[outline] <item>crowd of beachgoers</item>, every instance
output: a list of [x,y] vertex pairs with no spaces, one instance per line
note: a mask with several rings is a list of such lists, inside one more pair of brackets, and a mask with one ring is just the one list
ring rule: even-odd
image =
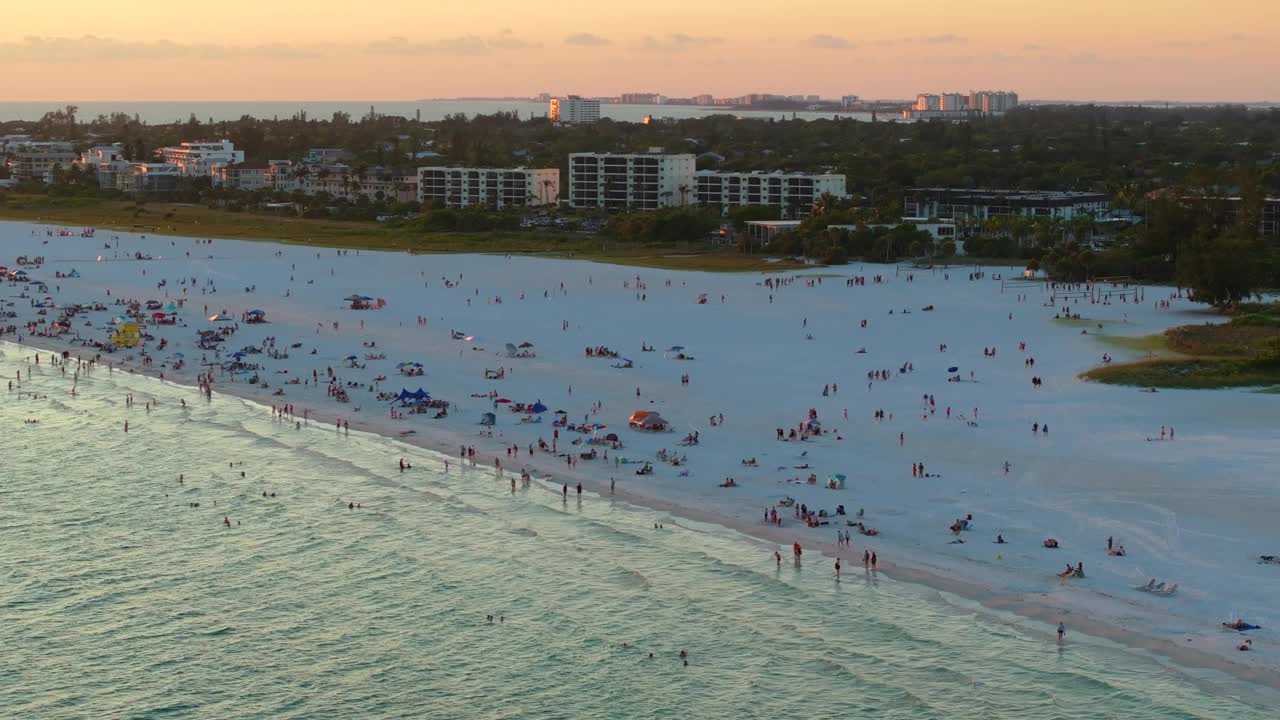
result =
[[[1280,453],[1267,439],[1268,398],[1248,391],[1209,393],[1099,386],[1076,377],[1089,366],[1140,355],[1108,338],[1156,333],[1201,311],[1176,288],[1127,283],[1060,284],[1025,276],[1021,268],[865,266],[770,274],[709,274],[496,255],[420,256],[247,242],[163,237],[7,223],[0,226],[5,293],[0,339],[22,343],[66,372],[136,372],[192,385],[195,403],[229,393],[257,399],[295,430],[380,432],[442,453],[389,459],[406,474],[424,462],[492,468],[499,482],[621,497],[716,520],[773,541],[769,563],[811,548],[827,555],[834,576],[851,564],[967,583],[1066,613],[1150,618],[1129,626],[1213,652],[1252,650],[1251,657],[1273,658],[1266,635],[1280,578],[1269,520],[1278,498],[1262,481]],[[121,418],[122,432],[145,432],[146,419]],[[17,376],[7,380],[10,394],[31,396]]]

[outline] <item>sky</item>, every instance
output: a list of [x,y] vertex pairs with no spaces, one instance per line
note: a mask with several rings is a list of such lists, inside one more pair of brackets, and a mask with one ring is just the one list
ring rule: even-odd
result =
[[1280,101],[1280,0],[1072,0],[1065,2],[1014,0],[655,0],[627,4],[576,0],[487,0],[476,2],[405,0],[225,0],[194,10],[169,0],[46,0],[5,7],[0,29],[0,101],[347,100],[407,100],[436,97],[554,94],[615,95],[623,92],[731,96],[754,92],[900,99],[924,92],[1011,89],[1025,99],[1216,101]]

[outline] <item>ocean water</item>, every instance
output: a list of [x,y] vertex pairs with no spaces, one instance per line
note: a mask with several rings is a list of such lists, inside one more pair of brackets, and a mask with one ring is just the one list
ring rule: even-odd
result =
[[[0,102],[0,121],[37,120],[45,113],[72,103],[79,108],[79,118],[86,119],[117,112],[135,115],[147,123],[185,122],[193,112],[201,121],[230,122],[247,115],[259,118],[287,118],[302,110],[315,119],[327,119],[335,112],[345,112],[357,118],[368,114],[371,106],[380,114],[412,118],[419,115],[423,121],[438,121],[449,115],[462,114],[470,116],[500,112],[518,112],[521,118],[546,117],[548,110],[547,104],[525,100],[480,100],[375,101],[282,101],[96,102]],[[742,117],[788,119],[794,116],[801,120],[830,119],[834,114],[866,121],[871,120],[871,113],[859,112],[846,113],[736,110],[723,108],[671,105],[643,105],[601,104],[601,116],[618,121],[639,122],[647,115],[685,119],[717,114],[734,114]],[[881,113],[880,120],[892,120],[893,115]]]
[[[1073,634],[1059,646],[1048,631],[968,609],[932,593],[849,567],[837,584],[829,560],[814,556],[801,568],[775,567],[771,547],[736,533],[593,495],[562,500],[557,485],[517,489],[486,469],[443,468],[443,457],[384,438],[276,422],[267,407],[219,394],[207,403],[192,389],[101,367],[73,382],[75,369],[29,364],[32,349],[0,342],[0,452],[6,467],[0,486],[0,716],[19,718],[355,717],[492,718],[682,717],[693,718],[1274,718],[1274,694],[1204,671],[1188,671]],[[402,455],[416,467],[397,472]],[[25,380],[5,387],[20,369]]]

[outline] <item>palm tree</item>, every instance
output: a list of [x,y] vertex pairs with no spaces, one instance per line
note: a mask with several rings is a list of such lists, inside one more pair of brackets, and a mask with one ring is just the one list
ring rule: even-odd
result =
[[688,203],[688,196],[690,191],[690,187],[686,184],[681,184],[678,188],[679,193],[681,194],[682,200],[682,206],[687,205]]

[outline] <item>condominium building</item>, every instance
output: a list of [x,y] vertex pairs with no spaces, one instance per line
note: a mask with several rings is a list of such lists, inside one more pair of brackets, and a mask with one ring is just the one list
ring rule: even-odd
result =
[[163,162],[178,166],[185,177],[209,177],[214,169],[219,165],[240,163],[244,161],[244,152],[235,149],[234,144],[227,139],[216,142],[183,142],[176,146],[164,147],[157,151]]
[[567,123],[571,124],[594,123],[600,119],[600,100],[584,98],[574,95],[563,98],[552,98],[549,102],[549,118],[554,123]]
[[269,175],[270,164],[263,161],[246,161],[237,163],[220,165],[214,168],[212,175],[214,187],[250,191],[266,189],[271,187]]
[[113,189],[117,187],[117,179],[121,173],[127,172],[130,162],[125,158],[123,145],[118,144],[100,145],[89,148],[80,154],[79,163],[82,168],[92,169],[96,176],[101,189]]
[[944,188],[914,188],[904,194],[904,210],[906,215],[918,218],[956,219],[969,217],[981,220],[1004,215],[1059,218],[1066,220],[1085,214],[1097,217],[1106,213],[1111,201],[1109,194],[1094,192],[1052,191],[976,190]]
[[661,95],[656,93],[637,92],[631,93],[623,93],[619,98],[620,104],[641,104],[645,105],[654,104],[661,104],[663,99]]
[[978,91],[969,93],[968,108],[973,111],[989,115],[999,115],[1007,112],[1018,106],[1018,96],[1015,92],[1001,91]]
[[792,218],[810,215],[816,201],[826,193],[841,200],[847,197],[846,176],[838,174],[818,174],[771,172],[722,172],[703,170],[695,174],[695,191],[698,204],[718,208],[725,212],[733,206],[752,205],[777,207]]
[[511,207],[555,205],[559,199],[560,171],[556,168],[533,169],[524,167],[506,168],[478,168],[433,166],[418,168],[418,201],[422,203],[439,202],[448,207],[488,207],[499,209]]
[[172,163],[131,163],[127,169],[117,175],[116,189],[129,194],[136,194],[156,192],[171,192],[177,190],[184,176],[183,167]]
[[371,201],[412,202],[416,200],[418,176],[416,168],[381,168],[355,169],[346,165],[314,166],[303,165],[306,174],[299,172],[300,188],[306,195],[328,194],[334,198],[354,203],[363,198]]
[[664,154],[653,152],[645,154],[574,153],[569,157],[569,205],[575,208],[604,208],[612,210],[632,209],[647,210],[690,204],[694,200],[695,186],[694,178],[695,158],[693,154]]
[[58,142],[28,142],[17,143],[10,152],[8,166],[13,177],[21,182],[30,181],[47,183],[52,182],[56,170],[67,170],[80,158],[71,149],[70,143]]
[[972,91],[966,95],[959,93],[919,94],[912,106],[902,112],[903,119],[962,119],[975,115],[1001,115],[1018,106],[1018,97],[1016,93],[1003,91]]

